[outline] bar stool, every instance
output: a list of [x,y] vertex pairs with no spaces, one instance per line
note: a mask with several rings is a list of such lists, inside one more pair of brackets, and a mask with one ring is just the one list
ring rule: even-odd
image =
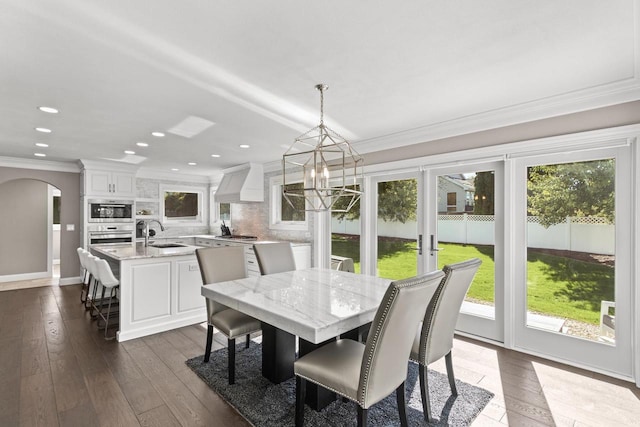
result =
[[96,262],[99,258],[93,255],[92,255],[88,250],[85,256],[85,265],[89,273],[89,276],[87,288],[87,293],[85,301],[85,309],[90,311],[91,318],[95,318],[94,311],[95,304],[97,300],[97,291],[99,287],[99,282]]
[[82,285],[80,299],[81,303],[85,303],[88,296],[89,290],[89,282],[91,278],[89,272],[87,268],[85,259],[88,253],[84,248],[78,246],[77,251],[80,263],[83,271],[82,278]]
[[[102,289],[99,307],[96,307],[98,316],[104,321],[105,339],[110,340],[115,338],[115,334],[113,337],[108,337],[107,333],[109,326],[109,322],[111,317],[119,314],[119,309],[113,313],[111,311],[115,301],[118,306],[117,292],[119,288],[119,281],[114,275],[107,261],[103,259],[98,258],[94,260],[99,283]],[[104,311],[104,305],[107,298],[105,295],[108,290],[108,300],[109,298],[106,315]],[[100,325],[100,319],[98,319],[98,328],[103,329]]]

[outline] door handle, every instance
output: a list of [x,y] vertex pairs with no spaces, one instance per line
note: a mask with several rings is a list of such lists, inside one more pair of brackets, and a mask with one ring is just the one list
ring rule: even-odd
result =
[[422,255],[423,242],[422,235],[419,235],[418,238],[417,244],[418,246],[414,248],[413,249],[413,250],[417,250],[419,255]]
[[435,247],[435,237],[432,233],[430,236],[430,255],[433,256],[435,251],[436,252],[443,250],[440,248]]

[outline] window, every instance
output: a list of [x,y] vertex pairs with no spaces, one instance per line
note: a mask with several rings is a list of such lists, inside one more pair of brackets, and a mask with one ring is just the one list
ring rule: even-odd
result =
[[[307,216],[304,210],[305,202],[303,198],[293,200],[293,207],[283,195],[283,181],[281,176],[275,177],[270,180],[271,195],[270,200],[271,204],[270,215],[270,228],[284,230],[308,230]],[[287,184],[287,188],[292,189],[302,189],[303,183],[299,183]]]
[[199,225],[203,223],[203,197],[204,193],[201,189],[177,188],[164,187],[162,193],[161,204],[163,216],[163,222],[172,223],[178,223],[192,225]]
[[230,221],[231,219],[231,207],[230,203],[219,203],[219,220]]
[[447,212],[456,212],[457,210],[457,194],[454,192],[448,192],[447,195]]
[[58,225],[60,224],[61,201],[61,196],[54,196],[53,199],[53,224]]

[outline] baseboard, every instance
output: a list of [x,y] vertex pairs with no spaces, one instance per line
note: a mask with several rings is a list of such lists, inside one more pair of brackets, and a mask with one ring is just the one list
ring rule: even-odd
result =
[[60,278],[59,282],[59,286],[65,286],[78,284],[82,283],[82,278],[79,276],[75,277],[63,278]]
[[41,279],[51,277],[49,273],[45,271],[45,272],[18,274],[0,276],[0,283],[8,282],[21,281]]

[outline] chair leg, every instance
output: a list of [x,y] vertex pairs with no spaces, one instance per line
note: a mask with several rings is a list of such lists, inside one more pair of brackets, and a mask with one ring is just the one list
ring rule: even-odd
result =
[[419,366],[419,373],[421,394],[424,418],[427,423],[429,423],[432,421],[428,388],[428,379],[427,368],[421,364]]
[[208,363],[210,358],[212,344],[213,332],[214,326],[209,324],[207,327],[207,334],[206,345],[205,350],[204,363]]
[[228,339],[228,356],[229,354],[228,363],[228,376],[229,384],[232,385],[235,383],[235,339]]
[[306,396],[306,381],[303,377],[296,376],[296,397],[295,420],[295,427],[302,427],[304,423],[304,408]]
[[368,411],[367,409],[363,409],[362,407],[358,405],[357,410],[357,426],[360,427],[366,427],[367,425],[367,419]]
[[107,340],[111,340],[115,338],[115,334],[113,337],[108,337],[107,334],[108,328],[111,309],[112,303],[112,301],[114,297],[114,293],[117,289],[115,287],[111,289],[110,296],[105,323],[105,339]]
[[245,348],[247,348],[247,350],[250,346],[250,334],[247,334],[246,337],[246,343]]
[[458,394],[457,389],[455,383],[455,379],[452,362],[452,356],[451,351],[446,355],[445,356],[446,368],[449,382],[451,390],[453,396],[457,396]]
[[85,303],[86,301],[86,294],[83,299],[83,294],[85,294],[85,289],[87,286],[86,281],[87,283],[87,279],[88,271],[86,270],[84,270],[82,280],[82,284],[80,297],[80,301],[81,303]]
[[399,412],[400,423],[402,427],[408,427],[408,423],[406,410],[405,389],[405,382],[403,382],[396,390],[397,404]]

